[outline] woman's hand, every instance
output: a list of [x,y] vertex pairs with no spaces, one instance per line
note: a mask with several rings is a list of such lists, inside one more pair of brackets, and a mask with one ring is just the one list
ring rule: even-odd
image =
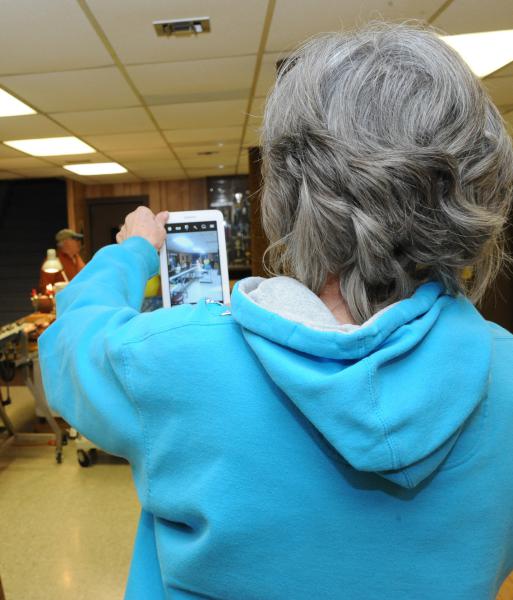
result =
[[168,218],[168,211],[161,212],[156,215],[148,208],[144,206],[139,206],[136,210],[127,215],[125,222],[116,237],[117,243],[121,243],[127,239],[136,236],[144,238],[152,244],[158,252],[164,242],[166,234],[164,226]]

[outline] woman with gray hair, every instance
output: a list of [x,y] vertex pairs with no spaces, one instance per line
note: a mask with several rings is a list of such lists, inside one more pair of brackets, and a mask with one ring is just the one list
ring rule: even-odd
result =
[[[498,111],[467,66],[431,32],[405,26],[385,26],[377,24],[352,36],[329,35],[314,39],[291,57],[267,103],[263,133],[263,153],[265,173],[263,208],[265,230],[271,241],[270,254],[272,267],[296,278],[318,294],[329,276],[335,274],[351,314],[359,325],[386,305],[410,296],[422,281],[438,280],[450,294],[464,293],[477,302],[496,273],[503,255],[502,233],[513,194],[512,144]],[[474,274],[467,282],[462,275],[471,268]]]
[[[268,100],[263,127],[263,223],[270,242],[267,260],[276,277],[244,279],[233,290],[231,312],[211,302],[139,314],[146,280],[156,272],[166,216],[141,208],[128,217],[115,245],[102,249],[58,298],[58,319],[40,339],[40,352],[46,389],[51,405],[95,443],[130,460],[142,510],[126,598],[205,598],[257,600],[492,600],[513,565],[513,383],[510,373],[513,356],[513,335],[484,319],[474,307],[498,269],[503,255],[503,232],[513,193],[513,150],[502,120],[484,90],[461,59],[432,32],[416,26],[376,24],[354,32],[324,35],[309,42],[288,59]],[[209,364],[209,378],[202,377],[201,363]]]

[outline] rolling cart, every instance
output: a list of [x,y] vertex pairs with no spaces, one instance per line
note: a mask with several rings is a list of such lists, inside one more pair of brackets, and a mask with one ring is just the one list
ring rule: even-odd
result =
[[12,443],[19,444],[30,443],[43,436],[55,436],[55,458],[57,463],[62,463],[62,449],[67,441],[66,433],[60,428],[47,403],[43,387],[37,350],[31,352],[29,348],[28,337],[25,331],[23,322],[17,322],[3,326],[0,330],[0,379],[8,388],[9,384],[14,378],[17,369],[22,369],[23,381],[34,398],[35,402],[36,415],[44,418],[48,422],[53,434],[41,433],[20,433],[15,431],[14,427],[7,414],[5,408],[11,402],[8,391],[7,398],[3,398],[0,391],[0,423],[6,431],[7,436],[0,445],[0,448]]

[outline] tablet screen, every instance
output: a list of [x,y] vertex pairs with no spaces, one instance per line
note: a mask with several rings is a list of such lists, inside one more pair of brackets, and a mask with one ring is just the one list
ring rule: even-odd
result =
[[170,300],[171,306],[182,304],[194,304],[204,298],[222,302],[223,296],[220,263],[218,234],[216,221],[204,221],[200,222],[167,223],[166,228],[166,253],[168,269]]

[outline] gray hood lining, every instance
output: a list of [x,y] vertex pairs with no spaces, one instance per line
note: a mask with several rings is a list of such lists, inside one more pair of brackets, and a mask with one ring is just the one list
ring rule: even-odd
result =
[[296,322],[319,331],[331,331],[346,334],[350,334],[373,323],[379,316],[388,310],[398,302],[392,304],[380,310],[362,325],[346,324],[340,324],[322,300],[308,288],[298,281],[290,277],[281,276],[268,279],[257,277],[250,277],[240,282],[238,287],[239,291],[255,304],[290,321]]

